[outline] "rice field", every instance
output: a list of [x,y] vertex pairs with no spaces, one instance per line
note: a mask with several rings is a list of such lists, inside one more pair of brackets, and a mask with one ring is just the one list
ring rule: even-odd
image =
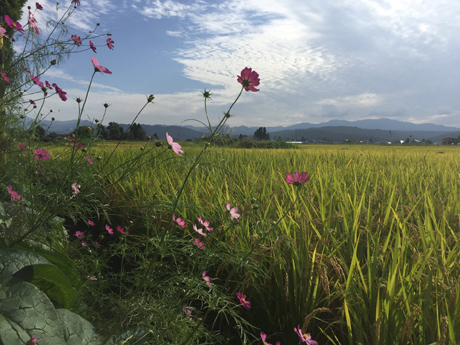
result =
[[[240,283],[254,307],[248,319],[267,333],[283,334],[284,343],[297,343],[299,337],[291,330],[300,323],[321,344],[460,344],[460,297],[459,284],[460,270],[459,219],[460,149],[453,147],[432,147],[320,145],[307,145],[291,150],[249,150],[210,147],[190,177],[180,197],[175,214],[185,219],[193,219],[203,214],[217,230],[223,226],[219,220],[225,217],[227,203],[237,206],[242,216],[240,225],[220,238],[229,245],[248,251],[261,238],[265,239],[250,257],[250,261],[257,262],[265,271],[263,275],[241,271]],[[110,146],[98,145],[91,150],[102,158],[95,167],[111,179],[118,216],[128,218],[157,199],[173,205],[188,171],[201,148],[190,143],[183,146],[185,154],[181,159],[158,148],[147,146],[140,151],[140,144],[122,145],[105,166],[105,158],[109,156]],[[285,174],[305,170],[312,179],[298,190],[284,181]],[[135,163],[122,165],[125,159],[143,154]],[[184,231],[184,236],[194,236],[189,225]],[[171,211],[166,206],[159,214],[159,218],[166,214]],[[123,167],[112,174],[112,170],[119,165]]]

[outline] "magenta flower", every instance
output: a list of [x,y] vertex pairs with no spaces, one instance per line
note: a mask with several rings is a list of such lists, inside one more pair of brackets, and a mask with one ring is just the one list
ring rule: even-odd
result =
[[49,160],[50,156],[50,155],[45,149],[39,148],[35,150],[34,149],[35,159],[40,160]]
[[36,106],[36,104],[34,100],[31,99],[29,100],[30,104],[34,105],[35,108]]
[[180,226],[183,228],[185,228],[185,220],[183,220],[180,218],[176,218],[174,214],[173,217],[173,221],[174,221]]
[[33,76],[35,75],[30,75],[30,77],[29,77],[35,84],[41,88],[45,85],[38,79],[40,78]]
[[238,209],[235,207],[231,208],[231,204],[229,203],[227,203],[226,207],[230,212],[231,219],[237,219],[241,218],[241,216],[238,212]]
[[261,332],[260,331],[260,335],[264,345],[273,345],[267,342],[266,341],[266,337],[267,337],[265,333]]
[[299,172],[295,172],[294,175],[294,177],[289,173],[286,174],[285,182],[290,183],[288,184],[293,184],[296,186],[300,186],[300,184],[303,184],[309,181],[310,179],[306,172],[302,172],[299,176]]
[[80,231],[76,231],[75,236],[80,239],[83,239],[85,237],[84,233]]
[[15,191],[13,191],[11,184],[8,188],[7,186],[8,193],[9,193],[11,198],[11,202],[21,201],[22,199],[19,194]]
[[93,51],[94,52],[96,53],[96,48],[94,44],[93,44],[91,40],[89,41],[90,47]]
[[100,245],[98,242],[93,242],[95,241],[92,242],[93,246],[97,249],[100,249],[101,246]]
[[102,66],[99,65],[98,61],[95,57],[91,57],[91,60],[93,64],[96,71],[108,74],[112,74],[112,72],[106,68]]
[[191,310],[187,308],[187,305],[185,304],[183,304],[183,311],[187,316],[192,318],[196,316],[197,315],[193,315]]
[[49,83],[48,81],[45,81],[45,84],[48,89],[52,89],[53,88]]
[[27,150],[28,148],[21,144],[18,144],[18,147],[23,150]]
[[208,235],[202,231],[204,230],[202,229],[198,229],[196,225],[194,223],[193,228],[194,230],[200,234],[205,237]]
[[11,84],[11,79],[8,77],[7,76],[5,72],[0,72],[1,77],[8,83]]
[[89,155],[88,156],[87,154],[86,159],[91,165],[93,165],[93,162]]
[[29,11],[29,25],[34,31],[37,36],[40,32],[37,25],[37,22],[33,14]]
[[258,86],[260,81],[259,76],[259,74],[254,71],[250,68],[245,67],[241,72],[241,75],[237,79],[239,83],[241,83],[246,91],[249,91],[256,92],[260,90],[254,87]]
[[77,46],[78,48],[82,43],[81,39],[80,37],[76,35],[72,35],[71,38]]
[[36,3],[36,8],[39,10],[43,10],[43,8],[37,1]]
[[129,233],[129,231],[127,231],[125,232],[123,228],[121,226],[117,225],[117,231],[122,232],[120,233],[128,235]]
[[83,247],[86,247],[86,242],[82,241],[81,244]]
[[88,219],[87,224],[93,227],[95,226],[95,223],[93,221],[89,220]]
[[22,26],[19,22],[14,22],[9,16],[5,14],[4,17],[4,19],[7,25],[11,28],[12,28],[17,31],[21,33],[24,33],[24,29],[23,31]]
[[249,310],[251,307],[251,302],[246,300],[246,296],[239,291],[236,294],[236,295],[240,301],[240,302],[245,309]]
[[88,274],[87,279],[95,281],[96,280],[98,279],[94,276],[89,276]]
[[181,156],[181,154],[179,154],[184,152],[181,150],[181,146],[177,143],[174,142],[172,137],[166,132],[166,135],[167,141],[170,147],[177,155]]
[[4,29],[4,28],[0,26],[0,37],[4,37],[9,38],[8,34],[7,36],[6,33],[6,29]]
[[105,225],[105,229],[107,230],[110,235],[113,235],[113,230],[110,226],[109,228],[109,225]]
[[207,282],[205,283],[209,286],[215,285],[214,284],[210,282],[210,277],[206,275],[206,272],[208,271],[203,271],[202,274],[202,278]]
[[202,217],[201,215],[198,219],[198,220],[202,226],[203,225],[206,229],[206,230],[210,232],[211,230],[212,232],[213,228],[209,227],[210,222],[208,221],[204,221],[203,222]]
[[71,186],[73,190],[73,194],[74,196],[80,192],[79,189],[80,188],[82,187],[76,183],[73,183]]
[[52,85],[55,89],[55,90],[58,94],[62,101],[66,101],[67,99],[66,94],[67,93],[62,90],[62,89],[58,87],[56,83],[53,83]]
[[107,45],[109,49],[113,50],[114,46],[113,47],[114,41],[109,38],[106,40]]
[[200,240],[197,238],[195,238],[194,242],[193,240],[193,245],[197,246],[200,250],[202,250],[206,247],[205,246],[204,242],[201,241],[200,243]]
[[27,342],[25,345],[35,345],[37,342],[37,340],[35,336],[33,337],[31,337]]
[[298,325],[298,328],[294,328],[294,331],[299,335],[300,339],[300,341],[305,343],[309,345],[318,345],[318,343],[314,340],[311,338],[311,334],[309,333],[303,333],[301,327],[300,329],[300,325]]
[[80,4],[80,0],[72,0],[72,1],[71,4],[72,2],[75,6],[79,6]]

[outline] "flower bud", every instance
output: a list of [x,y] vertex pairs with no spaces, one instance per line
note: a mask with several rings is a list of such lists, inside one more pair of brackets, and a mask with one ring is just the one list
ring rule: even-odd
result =
[[148,96],[147,99],[147,100],[149,103],[153,101],[154,97],[154,95],[152,94]]
[[55,121],[55,118],[53,117],[52,116],[51,121]]
[[31,8],[31,6],[26,7],[28,8],[29,11]]
[[163,145],[161,141],[158,141],[155,143],[156,147],[162,147]]
[[209,90],[208,92],[206,89],[202,92],[201,92],[204,98],[207,99],[211,99],[210,95],[211,96],[212,95]]
[[20,115],[20,118],[23,119],[27,116],[24,115]]
[[82,102],[81,98],[77,98],[76,101],[77,103],[81,103]]
[[101,160],[102,158],[103,157],[99,156],[98,155],[97,160]]
[[99,120],[97,119],[95,119],[95,123],[99,123]]
[[56,65],[57,63],[56,59],[52,60],[51,63],[50,61],[51,65]]
[[104,107],[107,108],[109,107],[109,104],[108,103],[104,103]]
[[145,148],[144,147],[140,147],[140,150],[144,150]]
[[223,115],[227,118],[230,118],[231,116],[232,115],[228,112]]
[[86,148],[82,148],[82,152],[87,152],[87,149]]

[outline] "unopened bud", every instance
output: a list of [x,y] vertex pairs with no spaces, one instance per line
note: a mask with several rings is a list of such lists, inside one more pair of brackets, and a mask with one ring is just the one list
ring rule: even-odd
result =
[[23,119],[27,116],[24,115],[20,115],[20,118]]
[[26,7],[30,10],[31,8],[31,6]]
[[109,104],[108,103],[104,103],[104,107],[107,108],[109,107]]
[[102,158],[103,157],[99,156],[98,155],[97,160],[101,160]]
[[11,37],[11,41],[14,42],[17,40],[13,37],[12,39]]
[[57,63],[56,59],[52,60],[51,63],[50,61],[51,65],[56,65]]
[[97,119],[95,119],[95,123],[99,123],[99,120]]
[[230,118],[231,116],[232,115],[228,112],[223,115],[227,118]]
[[53,117],[52,116],[51,121],[55,121],[55,118]]
[[140,150],[144,150],[145,148],[144,147],[140,147]]
[[42,91],[46,93],[47,92],[47,88],[45,87],[40,88],[42,89]]
[[100,26],[100,23],[95,24],[98,26]]
[[107,33],[107,36],[112,36],[112,34],[111,33]]
[[158,141],[155,143],[156,147],[162,147],[163,145],[161,141]]
[[81,103],[82,102],[81,98],[77,98],[76,101],[77,103]]
[[154,99],[154,95],[152,94],[148,96],[147,99],[149,103],[153,101]]
[[87,152],[87,149],[86,148],[82,148],[82,152]]

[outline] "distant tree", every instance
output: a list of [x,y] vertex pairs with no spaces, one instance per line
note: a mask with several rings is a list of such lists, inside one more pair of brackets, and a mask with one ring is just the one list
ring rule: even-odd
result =
[[103,139],[109,139],[109,133],[106,129],[101,123],[99,123],[96,130],[96,136]]
[[123,129],[118,123],[114,122],[109,122],[109,124],[107,127],[107,129],[109,133],[109,139],[114,140],[121,140],[124,132]]
[[269,135],[266,131],[266,128],[264,127],[260,127],[254,132],[254,136],[261,140],[270,140],[270,136]]
[[410,143],[410,139],[408,138],[406,138],[405,142],[406,144]]
[[41,126],[39,125],[35,127],[35,134],[41,141],[45,141],[46,139],[46,132],[44,128]]
[[93,130],[93,128],[88,126],[81,126],[83,127],[79,127],[77,131],[77,129],[72,132],[80,137],[84,137],[88,138],[92,136]]
[[373,141],[372,137],[370,137],[369,142],[369,143],[373,143]]
[[134,123],[130,128],[129,132],[133,133],[132,134],[133,139],[126,139],[129,140],[138,140],[143,141],[147,140],[147,135],[143,128],[142,128],[141,124],[138,124]]

